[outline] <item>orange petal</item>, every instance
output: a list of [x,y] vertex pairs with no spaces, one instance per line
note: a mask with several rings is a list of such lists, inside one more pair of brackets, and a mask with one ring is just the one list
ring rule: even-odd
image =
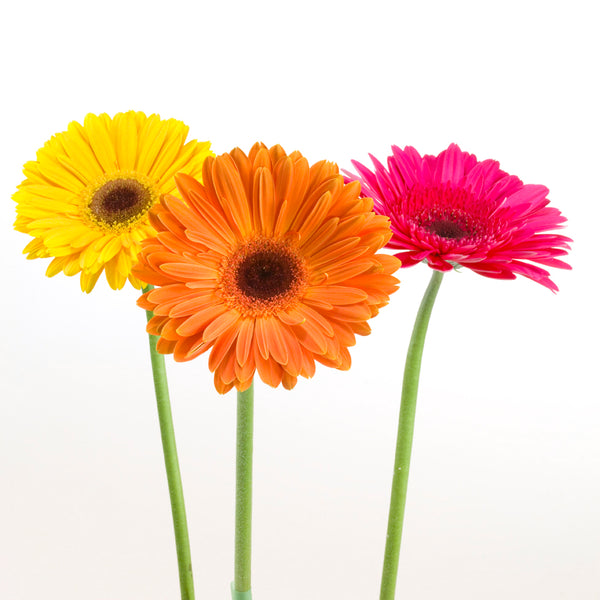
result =
[[336,164],[325,160],[323,160],[316,163],[310,167],[310,184],[309,193],[313,191],[323,182],[331,179],[337,176],[342,179],[339,175],[339,169]]
[[209,304],[214,303],[215,299],[213,291],[200,292],[189,290],[191,293],[181,297],[165,305],[170,307],[169,310],[168,315],[172,317],[185,317],[190,316],[201,310]]
[[252,163],[254,171],[255,170],[261,167],[265,167],[271,170],[272,168],[272,164],[270,155],[265,145],[258,143],[253,146],[250,153],[249,158]]
[[250,236],[252,223],[245,189],[238,171],[233,160],[229,155],[225,154],[215,159],[214,176],[214,188],[220,200],[229,223],[235,229],[244,237]]
[[284,334],[281,330],[282,325],[275,317],[269,317],[256,320],[261,321],[263,326],[263,330],[267,340],[267,346],[269,354],[281,365],[286,365],[288,362],[288,352],[285,340]]
[[251,350],[254,331],[254,319],[240,319],[239,332],[237,340],[236,350],[237,360],[240,365],[244,365],[248,360]]
[[314,376],[316,368],[315,362],[313,356],[314,355],[303,350],[302,357],[302,364],[301,368],[300,373],[303,377],[310,378]]
[[324,248],[333,237],[339,225],[339,218],[337,217],[326,219],[322,224],[309,235],[305,235],[302,239],[302,247],[307,254],[313,254]]
[[335,335],[334,337],[339,340],[340,344],[347,347],[355,345],[356,342],[354,332],[350,324],[346,322],[340,322],[332,319],[331,324],[334,329]]
[[188,240],[183,240],[169,231],[162,231],[157,233],[156,237],[166,249],[176,254],[182,255],[187,252],[189,253],[192,249],[195,249],[202,251],[206,249],[206,246],[202,245],[198,245],[194,248],[192,246]]
[[265,327],[265,319],[259,318],[255,320],[254,333],[256,341],[258,352],[265,361],[269,356],[269,350],[268,339]]
[[290,374],[284,371],[282,379],[282,384],[285,389],[290,390],[294,388],[297,382],[297,377]]
[[[255,229],[262,232],[265,236],[270,237],[273,232],[277,209],[275,201],[275,192],[274,183],[271,171],[265,168],[258,168],[254,175],[253,202],[254,205],[253,210]],[[255,221],[259,217],[259,224]]]
[[284,200],[286,200],[292,184],[293,178],[293,162],[291,158],[288,157],[278,162],[273,172],[273,176],[275,185],[275,194],[276,200],[279,206]]
[[371,334],[371,328],[369,324],[365,321],[359,322],[352,322],[348,323],[356,334],[364,336]]
[[298,228],[301,238],[301,246],[302,244],[302,238],[310,239],[310,237],[322,223],[326,216],[332,203],[332,193],[327,192],[321,196],[314,206],[311,212],[306,217],[303,223]]
[[[239,381],[248,381],[253,377],[256,367],[254,356],[254,352],[252,350],[252,344],[251,349],[246,360],[240,364],[239,361],[236,361],[236,375]],[[239,335],[238,338],[239,341]]]
[[383,273],[390,275],[396,271],[400,268],[402,263],[399,259],[394,256],[385,254],[376,254],[375,258],[382,266],[384,270]]
[[146,310],[151,311],[155,308],[155,303],[151,302],[148,297],[151,292],[146,292],[146,293],[139,297],[136,303],[138,306]]
[[327,276],[327,283],[332,285],[340,283],[344,283],[348,285],[353,285],[349,280],[355,281],[357,277],[369,271],[373,265],[373,259],[369,257],[361,258],[358,255],[355,259],[332,266],[330,265],[323,268],[326,272]]
[[369,297],[365,292],[357,288],[331,285],[317,286],[309,287],[305,293],[304,299],[312,299],[321,300],[334,305],[346,305],[364,301]]
[[304,351],[301,345],[290,328],[284,324],[280,322],[280,330],[283,336],[285,345],[287,349],[288,360],[285,369],[288,373],[294,376],[298,376],[302,372],[303,358],[302,356]]
[[217,250],[221,249],[222,247],[226,250],[235,245],[237,241],[221,207],[216,206],[203,195],[192,192],[190,196],[200,212],[206,217],[206,226],[201,230],[186,231],[186,237],[192,240],[199,236],[202,240],[208,236],[216,236],[219,243]]
[[298,311],[305,316],[307,323],[319,328],[330,338],[333,334],[333,330],[327,318],[325,318],[320,312],[300,303],[297,307]]
[[326,301],[322,299],[313,298],[304,296],[302,302],[314,308],[325,311],[331,311],[334,307],[333,305]]
[[204,309],[185,319],[181,325],[177,329],[177,334],[181,336],[190,336],[200,332],[202,330],[212,321],[228,310],[224,304],[216,304],[212,305],[209,305]]
[[[342,185],[341,177],[326,180],[314,189],[308,193],[306,197],[299,203],[299,209],[291,226],[291,229],[295,230],[300,228],[305,222],[319,200],[321,198],[328,192],[330,193],[333,199],[339,191]],[[327,207],[331,206],[331,201]]]
[[208,343],[214,340],[239,321],[240,317],[239,313],[235,310],[229,310],[218,317],[207,326],[204,332],[203,337],[204,341]]
[[249,378],[251,379],[245,380],[239,380],[235,383],[237,390],[241,392],[245,391],[249,388],[252,383],[253,379],[253,377]]
[[351,321],[364,321],[370,319],[372,315],[370,307],[365,301],[361,303],[342,306],[337,306],[335,310],[335,316],[338,320]]
[[178,328],[185,320],[184,318],[178,318],[174,319],[167,317],[161,317],[166,319],[161,331],[161,336],[168,340],[177,341],[181,336],[177,330]]
[[313,269],[317,269],[322,265],[327,264],[330,262],[338,263],[343,260],[346,260],[345,257],[349,253],[355,251],[360,242],[360,237],[356,236],[338,241],[329,245],[310,256],[310,264]]
[[300,344],[310,351],[316,354],[324,354],[327,349],[327,340],[322,331],[307,323],[303,323],[293,327],[293,330]]
[[157,350],[160,354],[172,354],[176,346],[177,342],[176,342],[162,338],[158,338],[156,346]]
[[154,288],[145,294],[149,301],[156,305],[169,302],[176,300],[181,299],[187,295],[196,294],[197,292],[190,290],[184,283],[177,283],[158,288]]
[[347,216],[341,217],[339,225],[333,238],[334,241],[338,241],[360,235],[367,219],[366,214],[358,214],[360,215]]
[[281,382],[284,372],[282,367],[277,362],[272,359],[264,359],[260,352],[256,350],[255,355],[256,364],[259,375],[265,383],[273,387],[277,387]]
[[284,323],[291,326],[300,324],[306,322],[306,317],[301,313],[297,310],[292,308],[286,311],[282,311],[277,314],[278,318]]
[[221,363],[215,371],[215,372],[225,384],[230,384],[234,383],[237,378],[236,373],[236,367],[237,363],[236,359],[235,352],[228,352]]
[[216,389],[219,394],[224,394],[230,391],[233,387],[234,383],[225,384],[221,379],[217,373],[215,373],[214,378],[214,384]]
[[181,260],[176,262],[173,259],[179,258],[173,254],[170,261],[160,265],[160,270],[176,279],[180,281],[211,280],[216,282],[218,276],[218,272],[212,266],[198,262],[190,261]]
[[183,362],[191,360],[209,349],[211,345],[203,342],[201,335],[196,335],[189,337],[180,339],[175,343],[174,354],[174,360],[177,362]]
[[247,197],[251,198],[252,180],[252,163],[246,154],[238,147],[236,147],[229,153],[235,163],[246,192]]
[[307,195],[310,182],[310,169],[307,159],[298,153],[293,153],[289,155],[293,160],[294,171],[293,174],[293,185],[288,196],[288,200],[292,206],[300,206],[303,200]]
[[335,202],[331,210],[332,214],[343,216],[346,216],[357,210],[357,207],[362,208],[360,202],[357,202],[361,189],[361,184],[357,181],[356,181],[345,184],[337,197]]
[[[203,191],[203,185],[199,181],[187,174],[183,173],[177,173],[174,177],[178,190],[182,196],[186,197],[193,191]],[[214,161],[214,157],[208,157],[203,164],[203,166],[210,162]]]
[[272,164],[275,165],[278,161],[286,156],[285,152],[281,145],[277,144],[269,148],[269,153],[271,158]]
[[164,317],[157,316],[153,316],[148,322],[146,328],[146,332],[152,335],[160,336],[164,325],[168,322],[168,318]]
[[235,360],[235,347],[232,348],[238,334],[238,330],[235,325],[226,330],[216,339],[209,357],[208,365],[210,370],[213,371],[222,363],[230,352],[233,353],[233,360]]

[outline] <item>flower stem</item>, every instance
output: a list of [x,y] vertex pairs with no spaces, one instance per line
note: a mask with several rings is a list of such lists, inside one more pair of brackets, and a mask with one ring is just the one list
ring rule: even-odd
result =
[[234,581],[231,587],[232,595],[232,600],[251,600],[251,529],[252,507],[252,468],[253,446],[253,410],[254,396],[253,382],[246,391],[237,393],[237,430],[236,453],[236,492]]
[[382,577],[380,595],[380,600],[394,600],[407,490],[414,426],[419,379],[424,342],[432,310],[443,276],[442,272],[434,270],[418,311],[413,330],[406,358],[399,419],[393,479]]
[[[150,353],[163,450],[173,520],[182,600],[194,600],[194,590],[190,546],[180,470],[179,465],[170,402],[167,381],[164,356],[157,352],[156,345],[158,340],[156,336],[149,334]],[[142,289],[143,293],[149,291],[153,286],[148,285]],[[148,322],[153,315],[151,311],[146,311]]]

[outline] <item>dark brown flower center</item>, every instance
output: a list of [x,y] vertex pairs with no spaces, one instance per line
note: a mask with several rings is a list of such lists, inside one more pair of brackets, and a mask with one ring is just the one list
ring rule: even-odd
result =
[[135,179],[115,179],[107,182],[94,193],[88,207],[92,215],[100,221],[109,225],[125,224],[146,212],[152,204],[153,200],[150,190],[140,182]]
[[446,219],[441,219],[430,222],[427,226],[427,228],[430,232],[442,237],[449,239],[460,239],[468,235],[468,233],[464,226],[460,223]]
[[263,316],[285,310],[296,302],[305,288],[307,280],[307,268],[297,249],[282,240],[259,237],[247,242],[225,261],[221,277],[221,287],[224,298],[231,307],[248,316]]
[[260,300],[268,300],[288,292],[299,276],[299,268],[297,262],[288,254],[276,252],[272,250],[261,250],[249,255],[240,262],[237,271],[236,282],[240,291],[246,296]]

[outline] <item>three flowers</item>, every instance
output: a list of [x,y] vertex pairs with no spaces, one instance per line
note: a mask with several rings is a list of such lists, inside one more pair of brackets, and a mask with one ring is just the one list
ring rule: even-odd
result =
[[[103,271],[111,288],[122,288],[127,280],[138,289],[147,283],[158,287],[142,295],[138,304],[154,313],[147,330],[159,337],[158,350],[183,362],[210,350],[209,362],[218,392],[247,389],[256,371],[269,385],[292,388],[299,376],[312,377],[316,362],[344,370],[350,367],[349,349],[357,336],[370,333],[368,322],[387,302],[399,283],[392,273],[425,260],[434,270],[447,271],[459,264],[487,277],[509,279],[521,274],[557,291],[545,267],[569,268],[559,257],[567,253],[569,238],[551,232],[566,220],[556,208],[548,206],[547,187],[526,184],[501,170],[494,160],[479,161],[453,144],[437,156],[421,155],[413,148],[394,148],[386,167],[373,156],[374,170],[355,162],[356,174],[340,174],[336,165],[323,160],[311,166],[297,150],[288,155],[280,146],[254,145],[247,154],[238,148],[215,158],[208,142],[186,141],[188,129],[182,122],[132,111],[111,117],[90,115],[49,140],[24,170],[26,177],[14,197],[17,204],[16,229],[33,237],[25,249],[29,258],[52,258],[46,274],[79,275],[82,290],[90,293]],[[396,257],[379,251],[386,247],[396,251]]]
[[[90,115],[49,140],[24,170],[26,177],[14,197],[17,203],[16,229],[33,237],[25,250],[29,258],[51,258],[46,275],[79,275],[82,291],[91,292],[103,272],[112,289],[121,289],[128,281],[143,292],[137,304],[147,311],[152,367],[175,534],[182,600],[194,600],[191,554],[163,356],[171,353],[176,361],[188,361],[209,351],[208,365],[218,392],[238,391],[234,581],[232,600],[251,600],[251,513],[253,414],[253,381],[256,374],[267,384],[293,389],[299,376],[313,377],[317,363],[343,370],[351,368],[350,349],[357,336],[370,334],[369,320],[387,303],[400,282],[393,275],[399,268],[425,262],[434,270],[416,319],[406,359],[385,551],[380,600],[394,599],[410,460],[419,374],[426,331],[443,272],[461,265],[489,278],[512,279],[521,274],[557,292],[546,267],[570,268],[559,258],[568,252],[570,239],[554,232],[566,219],[548,203],[546,187],[526,184],[501,170],[494,160],[479,161],[453,144],[437,156],[421,155],[412,147],[393,147],[386,166],[373,157],[374,170],[354,161],[357,173],[341,175],[336,164],[322,160],[311,166],[302,154],[256,143],[247,154],[239,148],[215,157],[208,142],[186,141],[188,129],[182,122],[132,111],[111,117]],[[397,251],[395,256],[381,251],[385,247]]]

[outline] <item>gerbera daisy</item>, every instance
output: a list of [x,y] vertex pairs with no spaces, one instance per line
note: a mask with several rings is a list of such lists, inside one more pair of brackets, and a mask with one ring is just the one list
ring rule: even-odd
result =
[[155,239],[145,240],[134,275],[158,287],[139,298],[139,306],[154,312],[148,331],[160,337],[158,351],[173,354],[176,361],[187,361],[210,349],[209,368],[215,372],[215,388],[223,394],[235,386],[241,392],[250,386],[256,369],[265,383],[293,388],[299,375],[312,377],[316,361],[342,370],[350,367],[349,347],[355,343],[355,334],[365,335],[371,331],[367,322],[389,299],[389,294],[396,290],[398,281],[391,275],[401,264],[395,257],[376,253],[390,239],[389,218],[374,214],[372,199],[360,197],[360,185],[355,183],[345,185],[336,165],[322,160],[311,167],[299,151],[287,155],[280,146],[254,145],[248,156],[238,148],[227,154],[204,161],[202,184],[186,174],[175,177],[182,200],[166,195],[150,217],[158,233]]
[[550,280],[548,271],[534,264],[569,269],[569,265],[557,258],[567,253],[569,238],[562,235],[543,233],[560,227],[566,220],[556,208],[549,207],[548,189],[540,185],[524,185],[520,179],[501,170],[498,162],[491,160],[478,161],[474,155],[461,151],[457,145],[452,144],[437,156],[421,156],[414,148],[393,146],[387,169],[375,158],[371,156],[375,169],[371,170],[356,161],[351,161],[360,175],[345,172],[349,181],[360,181],[363,194],[373,198],[376,212],[390,217],[393,236],[387,247],[402,250],[396,254],[401,260],[404,268],[425,260],[434,270],[447,271],[460,264],[484,276],[501,279],[514,279],[519,273],[555,291],[559,288]]
[[140,289],[141,283],[131,272],[142,240],[155,234],[148,220],[148,211],[162,196],[175,190],[174,173],[183,172],[195,176],[200,174],[204,159],[211,154],[209,142],[186,141],[188,127],[176,119],[161,120],[155,113],[148,118],[141,112],[130,111],[111,118],[106,114],[86,116],[83,126],[76,122],[70,123],[66,132],[55,135],[37,153],[37,159],[25,164],[24,173],[26,177],[13,197],[17,204],[16,229],[35,238],[24,249],[28,259],[54,257],[45,273],[50,277],[62,271],[70,276],[80,273],[81,290],[91,292],[103,270],[112,289],[121,289],[128,279],[134,287]]
[[540,185],[524,185],[521,180],[502,171],[495,160],[477,161],[475,156],[461,151],[457,145],[453,144],[437,156],[422,156],[412,147],[400,148],[393,146],[387,169],[373,156],[374,171],[353,160],[359,176],[346,172],[346,181],[360,181],[363,194],[373,197],[376,212],[390,216],[393,236],[387,247],[402,250],[396,254],[407,267],[425,260],[433,271],[416,318],[406,358],[400,410],[380,595],[380,600],[394,600],[408,482],[420,371],[425,338],[433,307],[444,273],[459,264],[489,278],[514,279],[519,273],[555,291],[559,289],[540,265],[569,269],[569,265],[557,258],[566,254],[571,240],[565,236],[546,232],[560,227],[566,220],[557,209],[548,206],[548,189]]

